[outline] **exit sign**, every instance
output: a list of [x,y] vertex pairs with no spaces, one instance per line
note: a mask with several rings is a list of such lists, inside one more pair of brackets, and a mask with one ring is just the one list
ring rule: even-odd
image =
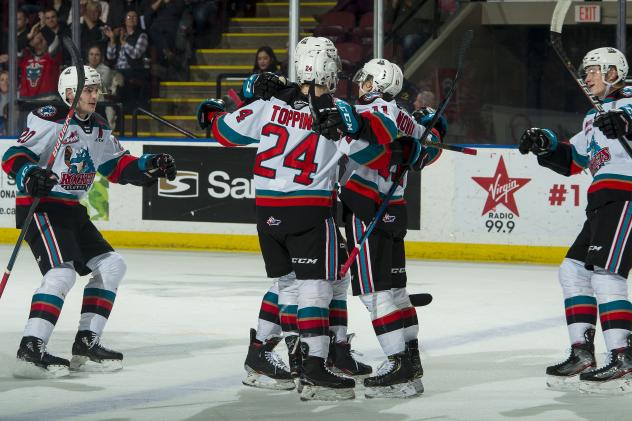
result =
[[599,23],[601,18],[600,11],[600,5],[588,4],[582,5],[575,5],[575,23]]

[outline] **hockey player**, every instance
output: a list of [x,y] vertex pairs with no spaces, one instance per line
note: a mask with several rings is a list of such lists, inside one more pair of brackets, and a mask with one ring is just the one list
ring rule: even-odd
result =
[[[321,121],[312,117],[307,107],[309,83],[314,84],[316,110],[335,109],[338,114],[347,117],[350,124],[338,127],[353,137],[372,140],[376,143],[389,143],[396,135],[395,127],[377,113],[369,112],[359,115],[346,103],[336,100],[328,93],[336,87],[339,60],[335,51],[320,49],[297,57],[296,69],[301,91],[294,98],[258,100],[231,114],[223,113],[221,104],[210,99],[203,103],[198,114],[202,127],[212,127],[213,136],[224,146],[236,146],[259,142],[258,152],[254,167],[259,238],[268,276],[279,279],[280,295],[292,286],[296,290],[297,322],[303,356],[300,381],[302,388],[301,399],[338,399],[353,398],[353,379],[333,375],[324,364],[328,353],[329,304],[333,296],[331,281],[337,279],[338,241],[332,214],[333,191],[338,158],[345,154],[364,163],[380,166],[387,165],[393,155],[385,147],[354,141],[333,142],[311,132]],[[380,130],[373,132],[376,124],[380,124]]]
[[[629,185],[632,178],[632,159],[624,150],[618,139],[625,141],[632,138],[632,90],[623,86],[628,70],[628,65],[624,55],[614,48],[606,47],[588,51],[581,64],[584,79],[591,92],[601,100],[605,112],[600,114],[591,109],[585,116],[581,130],[566,143],[560,142],[557,135],[549,129],[533,128],[526,130],[520,140],[519,150],[522,154],[535,153],[540,165],[567,176],[589,169],[593,179],[588,191],[587,218],[577,238],[568,251],[559,269],[559,279],[562,289],[571,346],[570,356],[564,362],[547,368],[547,385],[553,389],[576,388],[579,379],[579,390],[600,393],[624,393],[632,391],[632,305],[628,298],[627,278],[632,260],[630,231],[632,227],[632,190]],[[606,346],[610,354],[603,367],[596,369],[593,340],[598,313],[600,318]]]
[[[366,378],[364,382],[367,397],[408,397],[424,392],[421,378],[423,374],[419,351],[418,338],[419,327],[416,312],[410,301],[406,288],[404,238],[406,234],[407,220],[404,192],[406,185],[406,175],[396,190],[383,217],[365,243],[353,267],[353,293],[359,297],[370,313],[375,333],[388,359],[375,376]],[[344,217],[349,249],[360,239],[392,185],[393,181],[404,168],[400,164],[378,170],[350,163],[343,177],[340,197],[345,206]],[[379,58],[368,61],[353,79],[359,88],[357,111],[379,110],[396,124],[400,133],[417,138],[421,137],[425,129],[404,110],[398,107],[394,98],[402,89],[403,75],[398,66],[384,59]],[[434,162],[440,156],[440,149],[424,148],[417,169]],[[431,110],[419,116],[427,121],[432,118]],[[439,133],[435,130],[432,135],[438,140]]]
[[[40,198],[32,223],[27,228],[26,239],[43,275],[42,283],[33,296],[29,317],[17,354],[16,376],[28,378],[54,378],[68,375],[70,370],[88,370],[111,371],[121,369],[123,356],[120,352],[108,350],[99,341],[116,297],[117,290],[126,270],[123,258],[109,245],[89,219],[86,208],[79,203],[92,184],[97,171],[116,184],[150,185],[163,176],[175,180],[176,170],[174,159],[168,154],[144,155],[137,159],[125,151],[113,135],[105,119],[94,112],[101,87],[101,78],[94,69],[84,65],[86,81],[82,92],[76,93],[77,73],[75,66],[65,69],[59,77],[58,90],[63,101],[69,106],[76,94],[80,96],[75,113],[51,171],[45,168],[68,110],[48,105],[29,114],[26,128],[12,147],[3,156],[2,169],[15,179],[18,192],[16,203],[16,227],[21,228],[34,198]],[[78,331],[73,345],[71,361],[48,354],[46,348],[67,295],[75,282],[76,274],[92,276],[85,287]]]

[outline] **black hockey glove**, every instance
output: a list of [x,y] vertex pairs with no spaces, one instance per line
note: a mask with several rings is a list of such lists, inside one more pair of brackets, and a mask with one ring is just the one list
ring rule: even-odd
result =
[[404,136],[396,139],[390,144],[391,152],[391,158],[390,165],[394,164],[401,165],[409,170],[419,171],[425,165],[422,161],[422,151],[424,149],[418,139],[410,136]]
[[530,128],[525,131],[520,139],[519,150],[522,155],[526,154],[530,151],[539,157],[547,154],[554,150],[557,146],[557,135],[552,131],[548,129]]
[[273,73],[265,72],[264,73],[254,74],[244,81],[242,88],[244,97],[248,99],[261,99],[268,100],[274,96],[280,90],[288,86],[288,83],[286,78],[282,76],[278,76]]
[[310,105],[313,117],[312,130],[317,133],[331,140],[337,141],[344,135],[348,135],[352,137],[360,131],[361,120],[354,108],[346,102],[339,99],[335,99],[329,93],[313,99],[310,98]]
[[58,176],[50,170],[47,170],[33,165],[26,173],[23,179],[24,190],[33,197],[43,197],[47,195],[58,182]]
[[198,106],[196,112],[198,122],[201,128],[205,129],[212,126],[213,121],[217,114],[225,111],[225,103],[220,99],[216,99],[210,98],[201,102]]
[[615,139],[627,136],[632,136],[632,117],[625,111],[620,109],[616,109],[597,115],[594,120],[593,126],[599,128],[604,135],[609,139]]
[[148,163],[147,169],[147,173],[150,177],[155,179],[160,178],[166,178],[171,181],[175,180],[177,172],[177,170],[174,158],[168,154],[156,154],[151,157]]
[[[412,115],[416,122],[426,127],[433,119],[436,112],[433,108],[429,107],[425,107],[419,110],[415,110]],[[440,138],[441,143],[445,137],[448,128],[448,124],[447,120],[443,114],[436,123],[434,127],[438,131]]]

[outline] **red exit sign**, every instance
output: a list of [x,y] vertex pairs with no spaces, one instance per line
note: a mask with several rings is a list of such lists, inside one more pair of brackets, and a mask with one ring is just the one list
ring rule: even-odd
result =
[[599,23],[601,16],[600,9],[600,5],[590,4],[592,5],[575,5],[575,23]]

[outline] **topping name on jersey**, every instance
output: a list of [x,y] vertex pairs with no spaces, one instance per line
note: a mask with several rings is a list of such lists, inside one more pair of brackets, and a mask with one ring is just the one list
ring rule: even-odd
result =
[[294,110],[290,110],[286,108],[281,108],[280,106],[274,105],[271,120],[272,122],[276,122],[281,125],[286,126],[297,127],[303,130],[311,130],[312,124],[312,117],[310,113]]

